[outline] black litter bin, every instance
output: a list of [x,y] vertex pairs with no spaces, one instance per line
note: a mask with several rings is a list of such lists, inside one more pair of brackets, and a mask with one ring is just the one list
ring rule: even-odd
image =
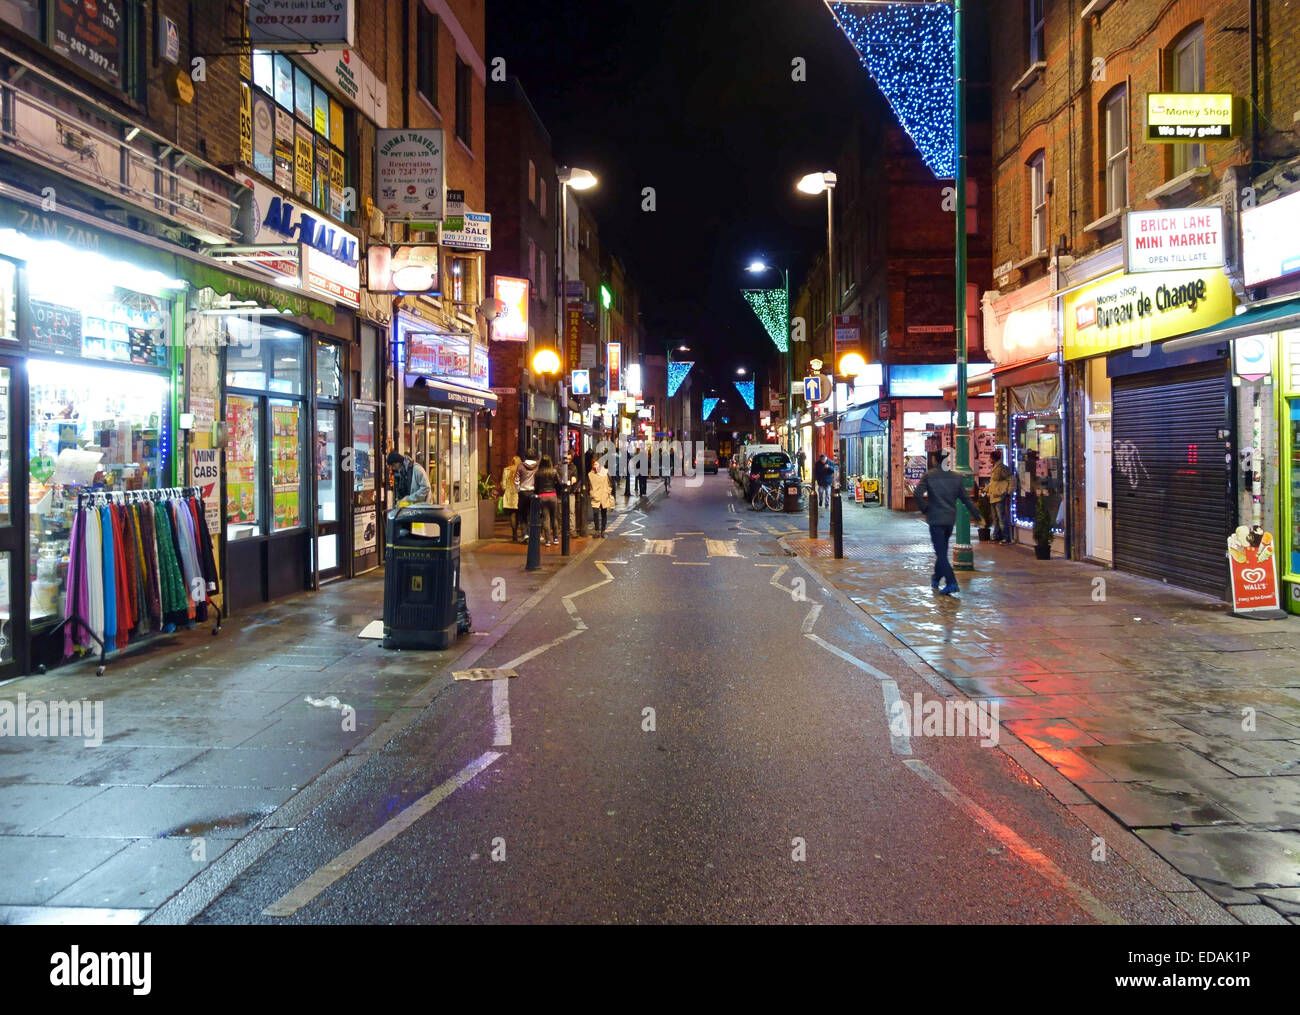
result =
[[784,513],[798,513],[801,509],[801,487],[798,479],[784,480]]
[[390,649],[415,648],[447,649],[454,643],[459,629],[468,630],[468,615],[464,612],[463,595],[459,589],[461,520],[455,512],[445,507],[432,505],[413,505],[388,512],[385,566],[383,647]]

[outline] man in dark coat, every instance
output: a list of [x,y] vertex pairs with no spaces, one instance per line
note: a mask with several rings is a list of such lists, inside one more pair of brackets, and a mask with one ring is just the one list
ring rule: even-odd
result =
[[[956,508],[958,501],[964,504],[974,518],[980,517],[978,506],[967,491],[959,474],[952,470],[950,453],[945,452],[944,457],[935,462],[916,487],[914,493],[919,508],[925,516],[930,532],[936,559],[931,587],[943,595],[952,595],[960,590],[949,557],[949,543],[956,520]],[[946,582],[941,588],[940,581]]]

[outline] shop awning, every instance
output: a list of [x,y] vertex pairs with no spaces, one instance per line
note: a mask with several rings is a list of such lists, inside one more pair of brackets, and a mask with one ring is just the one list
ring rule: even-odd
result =
[[498,403],[497,395],[489,390],[459,384],[440,378],[407,375],[407,402],[411,404],[448,405],[470,409],[495,409]]
[[887,426],[880,421],[878,403],[853,409],[846,413],[840,424],[840,436],[845,437],[866,437],[884,435],[887,431]]
[[1253,307],[1213,325],[1174,339],[1167,340],[1160,345],[1163,351],[1172,352],[1214,344],[1240,338],[1300,327],[1300,296],[1276,303]]
[[335,320],[335,311],[332,305],[277,285],[252,275],[183,258],[177,258],[178,275],[197,288],[210,288],[219,294],[257,302],[260,306],[269,307],[298,316],[314,318],[332,326]]

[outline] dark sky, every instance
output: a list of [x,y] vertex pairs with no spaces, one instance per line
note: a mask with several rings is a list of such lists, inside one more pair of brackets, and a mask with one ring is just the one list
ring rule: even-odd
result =
[[[488,0],[487,56],[505,56],[508,72],[519,78],[552,137],[557,162],[585,167],[600,175],[601,186],[583,196],[599,220],[602,246],[624,260],[641,291],[649,340],[683,340],[723,383],[742,364],[761,367],[776,351],[739,294],[741,287],[779,286],[779,275],[753,276],[742,270],[757,253],[795,252],[791,285],[796,288],[805,262],[825,245],[825,200],[796,193],[793,182],[808,172],[831,168],[843,138],[845,116],[873,86],[821,0],[551,0]],[[641,210],[643,187],[656,188],[657,211]],[[807,60],[807,82],[792,81],[792,59]]]

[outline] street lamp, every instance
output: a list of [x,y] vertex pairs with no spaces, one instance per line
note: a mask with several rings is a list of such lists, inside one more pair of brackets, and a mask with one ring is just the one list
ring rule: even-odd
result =
[[786,318],[783,325],[786,339],[785,357],[786,361],[786,387],[785,396],[787,427],[787,452],[794,458],[793,391],[792,354],[789,347],[790,339],[790,309],[789,302],[790,292],[788,262],[785,266],[779,269],[766,263],[760,258],[751,262],[746,269],[750,273],[758,274],[774,270],[780,270],[783,278],[786,300]]
[[[827,252],[829,325],[831,329],[831,347],[834,351],[833,323],[835,315],[838,310],[834,269],[833,192],[838,178],[834,172],[818,172],[806,175],[797,182],[796,188],[804,194],[815,195],[825,192],[827,199]],[[842,505],[840,497],[841,477],[838,468],[834,474],[831,504],[831,529],[834,559],[843,559]],[[832,403],[834,463],[840,464],[838,420],[839,420],[837,400]],[[832,376],[832,398],[834,399],[834,380]]]
[[[559,296],[557,300],[557,342],[561,342],[564,332],[564,316],[568,305],[567,276],[565,261],[568,235],[567,224],[567,190],[584,191],[591,189],[599,183],[598,178],[588,170],[572,167],[561,167],[556,173],[560,183],[561,229],[558,263],[560,277]],[[561,478],[567,489],[568,479],[568,416],[566,403],[561,429]],[[577,527],[581,536],[586,534],[586,476],[579,476],[579,497]],[[562,541],[562,552],[568,553],[568,521],[566,517]],[[564,500],[566,507],[568,502],[566,493]]]

